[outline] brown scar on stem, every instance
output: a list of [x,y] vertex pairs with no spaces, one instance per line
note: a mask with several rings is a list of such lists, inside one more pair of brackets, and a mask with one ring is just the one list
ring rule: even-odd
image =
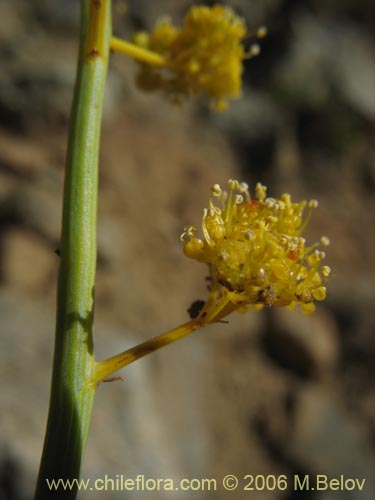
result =
[[101,382],[105,382],[105,383],[109,382],[120,381],[122,382],[124,379],[120,376],[111,376],[113,377],[109,377],[104,379],[103,378]]
[[100,52],[96,49],[94,48],[89,51],[88,56],[91,58],[97,58],[101,56]]
[[[170,343],[167,339],[160,339],[152,341],[152,344],[148,345],[141,345],[135,348],[134,349],[132,353],[137,359],[146,356],[146,355],[158,350],[166,345]],[[148,342],[145,343],[148,344]]]

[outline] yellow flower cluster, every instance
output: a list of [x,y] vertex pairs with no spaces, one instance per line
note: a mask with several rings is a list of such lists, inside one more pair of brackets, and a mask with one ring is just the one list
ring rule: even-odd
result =
[[[315,310],[314,301],[323,301],[326,296],[325,283],[330,273],[330,267],[321,264],[325,257],[325,253],[319,249],[320,245],[327,246],[329,242],[328,238],[322,237],[320,243],[307,246],[302,234],[308,223],[313,209],[319,205],[316,200],[293,203],[289,194],[283,194],[280,199],[266,197],[266,187],[258,183],[256,187],[256,198],[252,199],[249,194],[248,186],[235,180],[228,180],[228,192],[224,191],[217,184],[213,186],[208,209],[204,209],[202,223],[203,238],[196,237],[197,229],[193,226],[186,226],[181,238],[185,255],[209,266],[211,286],[211,298],[225,295],[228,301],[232,303],[232,310],[251,305],[253,309],[260,309],[265,306],[285,306],[292,308],[299,303],[306,314]],[[307,216],[302,215],[306,207],[308,211]]]
[[[242,42],[247,34],[246,26],[243,20],[234,13],[232,9],[219,5],[211,7],[201,6],[194,6],[187,13],[181,28],[174,27],[168,18],[160,22],[151,33],[141,32],[134,36],[133,42],[140,47],[161,55],[167,64],[158,66],[142,63],[138,77],[138,85],[145,90],[154,90],[163,89],[178,103],[191,94],[203,93],[207,95],[214,106],[220,110],[225,109],[229,99],[239,97],[241,90],[241,77],[243,69],[242,60],[259,52],[259,46],[253,45],[250,54],[246,54]],[[259,36],[265,36],[265,28],[259,30]]]

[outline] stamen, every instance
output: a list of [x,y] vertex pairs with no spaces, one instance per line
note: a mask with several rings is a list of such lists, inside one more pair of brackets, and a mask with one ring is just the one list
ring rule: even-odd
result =
[[322,269],[322,274],[324,277],[328,277],[329,276],[331,272],[331,268],[328,266],[323,266]]
[[244,193],[248,193],[248,189],[249,187],[247,183],[243,182],[239,184],[238,189],[240,192],[241,193],[246,194]]
[[214,197],[220,197],[222,193],[222,190],[219,184],[214,184],[211,188],[211,192]]
[[319,204],[317,200],[315,199],[313,199],[309,201],[308,206],[310,208],[317,208]]
[[266,26],[260,26],[258,29],[256,34],[259,39],[265,38],[267,35],[268,31]]
[[215,244],[210,235],[207,228],[206,222],[208,215],[208,211],[205,207],[205,209],[203,209],[202,226],[202,231],[204,236],[207,243],[210,247],[213,247]]
[[267,207],[268,208],[272,209],[274,208],[276,203],[274,198],[267,198],[264,203]]
[[258,182],[256,185],[255,189],[256,193],[256,196],[259,201],[264,201],[266,197],[266,193],[267,189],[266,186],[265,186]]
[[215,215],[221,215],[222,212],[221,212],[220,208],[214,205],[212,199],[210,199],[209,202],[209,214],[211,218],[215,217]]
[[233,179],[229,179],[228,182],[228,187],[230,190],[234,190],[238,188],[239,184],[239,182],[238,181]]
[[253,231],[249,229],[244,232],[244,235],[247,240],[252,241],[254,240],[254,231]]
[[278,218],[274,216],[270,216],[272,215],[268,216],[267,216],[266,221],[269,225],[270,224],[277,222]]
[[223,251],[220,251],[219,255],[223,258],[224,261],[226,261],[230,258],[230,254],[225,250],[221,250]]
[[183,243],[184,241],[186,236],[190,238],[192,238],[197,232],[197,228],[193,226],[185,226],[184,228],[184,232],[181,234],[180,239]]
[[259,45],[257,44],[252,44],[250,48],[250,55],[253,57],[255,57],[259,55],[261,51],[261,49]]

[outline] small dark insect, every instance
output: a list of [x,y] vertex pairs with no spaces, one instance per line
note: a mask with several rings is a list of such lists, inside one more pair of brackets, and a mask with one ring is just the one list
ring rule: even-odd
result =
[[200,313],[205,304],[205,301],[201,300],[197,300],[193,302],[187,311],[188,312],[191,319],[193,319],[197,317]]
[[56,255],[60,257],[61,255],[60,249],[59,248],[55,250],[54,251],[54,252]]

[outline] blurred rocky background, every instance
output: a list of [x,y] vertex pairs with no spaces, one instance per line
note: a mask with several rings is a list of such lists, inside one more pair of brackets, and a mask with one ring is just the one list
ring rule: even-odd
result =
[[[288,190],[294,199],[317,198],[321,202],[308,229],[308,238],[315,242],[322,234],[331,238],[327,262],[333,269],[328,298],[311,317],[279,309],[231,316],[229,325],[213,326],[122,371],[123,380],[99,387],[82,475],[86,478],[144,475],[148,477],[194,478],[252,474],[314,474],[366,478],[365,491],[273,491],[197,492],[168,494],[164,492],[82,492],[79,498],[137,499],[194,498],[198,500],[215,499],[351,500],[371,498],[371,470],[374,440],[373,322],[374,293],[373,150],[375,109],[374,4],[369,0],[235,0],[226,2],[245,18],[252,29],[266,23],[270,34],[262,43],[262,55],[246,63],[244,96],[221,115],[210,111],[198,100],[176,109],[161,96],[141,94],[134,85],[134,63],[121,54],[112,57],[106,94],[100,172],[98,271],[96,293],[95,339],[98,358],[104,358],[186,320],[188,306],[196,299],[205,298],[204,267],[183,257],[179,237],[184,224],[198,224],[212,184],[233,177],[247,182],[253,187],[258,180],[268,185],[271,197]],[[54,328],[55,294],[58,257],[63,171],[69,115],[75,72],[79,22],[78,0],[0,0],[0,386],[0,498],[6,500],[31,500],[40,457],[48,405]],[[128,0],[126,14],[121,3],[114,1],[114,28],[116,35],[128,37],[137,29],[151,27],[157,18],[169,12],[177,24],[192,2],[188,0]]]

